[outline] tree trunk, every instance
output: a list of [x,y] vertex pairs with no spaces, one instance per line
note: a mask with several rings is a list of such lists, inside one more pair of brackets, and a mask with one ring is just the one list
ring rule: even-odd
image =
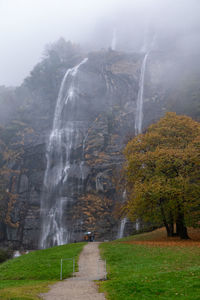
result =
[[174,234],[174,229],[173,222],[170,224],[168,224],[164,211],[162,204],[162,200],[160,200],[160,205],[161,213],[163,221],[163,223],[166,229],[167,233],[167,234],[168,237],[172,237]]
[[174,219],[173,221],[173,215],[171,211],[170,213],[170,217],[169,215],[170,220],[169,227],[170,231],[170,235],[172,238],[175,234],[174,233],[174,221],[173,223]]
[[167,222],[166,223],[164,219],[163,222],[167,232],[167,236],[170,237],[171,235],[170,229]]
[[176,232],[177,236],[178,236],[182,239],[189,239],[189,237],[187,231],[187,227],[185,226],[184,217],[183,213],[179,213],[176,224]]
[[169,225],[169,235],[167,236],[173,237],[174,235],[174,225],[172,221]]

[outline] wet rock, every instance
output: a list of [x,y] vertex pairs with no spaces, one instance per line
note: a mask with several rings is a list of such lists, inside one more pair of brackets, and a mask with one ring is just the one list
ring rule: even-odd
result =
[[[70,169],[66,180],[63,172],[63,183],[59,185],[56,191],[48,201],[52,201],[53,197],[58,197],[63,203],[63,221],[69,233],[69,241],[81,240],[85,231],[94,231],[97,239],[115,239],[119,228],[119,219],[114,215],[115,208],[122,200],[122,195],[117,191],[115,181],[119,175],[119,171],[123,163],[122,151],[129,138],[134,136],[134,128],[137,96],[139,87],[140,72],[143,55],[137,54],[128,54],[112,51],[101,51],[88,54],[88,62],[83,65],[77,75],[76,82],[78,88],[76,101],[67,103],[63,108],[61,121],[63,128],[71,122],[75,131],[72,150],[70,154]],[[43,89],[31,89],[32,96],[37,105],[33,106],[30,112],[31,124],[34,130],[30,137],[26,139],[25,144],[23,159],[17,166],[12,166],[18,169],[19,173],[16,177],[12,192],[18,195],[15,202],[9,212],[10,222],[19,226],[13,227],[7,223],[0,225],[0,239],[15,245],[19,244],[28,249],[37,248],[41,231],[40,204],[44,192],[43,181],[47,162],[46,149],[49,135],[51,131],[57,95],[59,90],[59,85],[64,74],[63,66],[59,66],[51,77],[56,76],[54,85],[45,86],[46,94]],[[151,123],[163,113],[165,90],[159,78],[164,76],[164,70],[170,69],[167,61],[165,67],[161,67],[156,59],[151,57],[147,65],[144,96],[144,128]],[[74,65],[83,58],[78,55],[73,61]],[[63,141],[62,149],[64,154],[67,141]],[[127,235],[134,228],[130,226],[126,230]],[[55,167],[52,162],[51,169]]]

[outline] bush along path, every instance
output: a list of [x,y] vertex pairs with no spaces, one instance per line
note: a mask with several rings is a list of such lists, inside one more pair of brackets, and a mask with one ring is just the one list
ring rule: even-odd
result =
[[61,281],[52,286],[49,292],[45,294],[41,295],[45,300],[95,300],[105,300],[104,294],[98,293],[98,289],[96,284],[95,284],[94,280],[100,280],[105,279],[106,275],[105,264],[100,258],[99,249],[99,243],[93,242],[87,244],[84,248],[80,255],[79,260],[79,272],[75,273],[73,278],[68,279],[63,281]]

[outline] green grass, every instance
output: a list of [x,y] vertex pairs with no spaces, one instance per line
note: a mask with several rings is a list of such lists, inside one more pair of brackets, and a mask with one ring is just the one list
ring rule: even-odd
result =
[[[0,300],[23,300],[30,299],[32,300],[39,299],[37,295],[48,290],[48,285],[53,283],[60,279],[60,258],[69,258],[76,257],[76,270],[77,268],[77,260],[80,253],[85,243],[76,243],[50,248],[48,249],[35,251],[17,258],[9,260],[1,264],[0,265]],[[63,261],[63,279],[71,276],[73,270],[72,265],[72,261]]]
[[102,255],[107,261],[108,280],[100,284],[100,289],[107,294],[107,299],[114,300],[146,299],[150,300],[163,299],[170,299],[200,300],[200,247],[180,247],[176,246],[172,247],[164,247],[141,245],[137,245],[122,243],[112,243],[104,243],[100,245]]
[[165,229],[164,228],[160,228],[152,231],[145,232],[133,235],[116,240],[117,241],[155,241],[161,239],[161,240],[165,239],[165,236],[167,239],[167,234]]

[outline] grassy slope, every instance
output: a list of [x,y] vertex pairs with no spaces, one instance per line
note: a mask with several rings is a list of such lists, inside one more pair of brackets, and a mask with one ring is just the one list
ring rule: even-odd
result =
[[[8,261],[0,265],[0,299],[5,300],[17,300],[40,299],[36,296],[40,293],[48,290],[47,286],[58,280],[60,276],[60,258],[70,258],[75,257],[77,262],[78,256],[82,249],[85,244],[83,243],[77,243],[75,244],[70,244],[62,246],[55,247],[44,250],[40,250],[32,252],[28,254]],[[72,272],[72,261],[64,261],[63,268],[63,278],[71,277]]]
[[120,241],[149,241],[160,242],[165,241],[168,243],[172,242],[170,241],[176,242],[180,242],[178,243],[183,244],[187,243],[188,244],[192,244],[192,242],[196,242],[200,243],[200,228],[195,228],[197,229],[192,228],[188,228],[188,231],[189,237],[192,239],[188,240],[180,240],[180,238],[179,237],[175,237],[171,238],[167,237],[166,231],[167,230],[163,227],[156,230],[149,232],[147,232],[130,236],[117,240]]
[[[107,293],[107,298],[111,300],[149,299],[180,299],[195,300],[200,299],[200,247],[196,246],[186,246],[178,244],[175,246],[167,246],[136,244],[113,242],[101,244],[101,250],[103,257],[107,259],[108,281],[102,282],[101,289]],[[147,240],[152,240],[152,233],[145,234]],[[144,235],[137,235],[137,240],[144,240]],[[153,236],[157,235],[153,232]]]

